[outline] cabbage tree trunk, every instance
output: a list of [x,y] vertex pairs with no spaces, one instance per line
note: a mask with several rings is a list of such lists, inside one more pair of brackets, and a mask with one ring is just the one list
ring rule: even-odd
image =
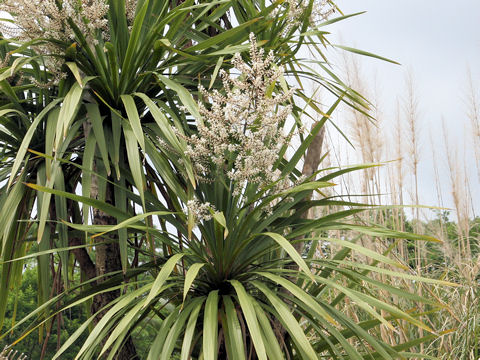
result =
[[[108,240],[114,240],[106,244],[97,245],[95,249],[95,264],[96,276],[100,277],[97,283],[100,284],[109,279],[105,275],[112,272],[116,272],[122,270],[119,243],[117,234],[108,234],[108,238],[104,237],[99,237],[95,238],[98,243]],[[95,326],[101,319],[106,311],[100,310],[116,299],[121,295],[119,290],[116,290],[99,294],[93,298],[92,313],[99,313],[94,320]],[[135,347],[131,336],[127,336],[125,343],[114,358],[117,360],[129,360],[138,359]],[[94,209],[93,216],[93,225],[115,225],[117,222],[115,218],[97,209]],[[106,202],[113,204],[113,185],[108,183],[106,193]],[[106,337],[102,343],[103,345],[109,337]]]

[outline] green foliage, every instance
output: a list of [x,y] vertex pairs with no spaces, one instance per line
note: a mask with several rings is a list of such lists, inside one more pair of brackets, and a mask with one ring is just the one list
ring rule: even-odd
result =
[[[19,319],[22,319],[35,310],[38,306],[38,292],[37,271],[33,266],[26,265],[23,271],[21,285],[9,294],[7,304],[5,318],[5,323],[10,327],[14,325]],[[81,308],[76,307],[62,313],[61,322],[60,343],[64,343],[67,338],[76,330],[85,319],[85,315]],[[38,336],[29,336],[14,346],[14,349],[20,353],[26,354],[29,359],[40,359],[43,343],[43,339],[39,339]],[[51,325],[51,333],[50,340],[47,344],[46,353],[46,358],[52,358],[57,350],[57,323],[55,320]],[[0,342],[1,349],[17,340],[22,335],[25,330],[21,328],[18,328],[11,332],[7,332],[5,337]],[[65,358],[72,359],[74,358],[79,349],[78,345],[72,347],[64,354]]]

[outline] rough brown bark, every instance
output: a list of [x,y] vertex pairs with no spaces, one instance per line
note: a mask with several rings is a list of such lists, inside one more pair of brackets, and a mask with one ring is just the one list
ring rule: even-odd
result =
[[[109,278],[105,275],[116,271],[122,270],[120,252],[118,241],[113,241],[106,244],[97,245],[95,251],[95,266],[96,276],[100,277],[97,283],[101,283]],[[112,291],[96,295],[93,299],[92,308],[92,313],[99,313],[94,320],[95,325],[99,322],[105,313],[102,309],[121,295],[119,290]],[[137,353],[131,336],[127,336],[124,344],[115,357],[116,360],[129,360],[138,359]],[[115,225],[117,222],[115,218],[95,208],[93,215],[93,223],[96,225]],[[106,201],[113,204],[113,186],[108,183],[106,194]],[[96,243],[105,242],[106,238],[96,237]],[[110,240],[119,240],[115,235],[108,235]],[[106,341],[108,339],[103,339],[102,346]]]
[[[318,133],[308,148],[304,159],[304,163],[302,171],[302,175],[308,177],[312,175],[318,169],[320,162],[325,131],[325,126],[323,126]],[[293,243],[294,248],[301,254],[303,250],[304,244],[303,242]],[[301,214],[301,218],[308,219],[310,211],[308,210]],[[312,129],[319,123],[317,122],[312,125]],[[311,193],[306,200],[310,200],[312,197]]]
[[[85,274],[88,279],[92,279],[96,277],[96,273],[95,264],[94,264],[85,248],[79,248],[77,249],[71,250],[75,257],[75,259],[78,263],[81,269]],[[84,245],[84,241],[82,239],[75,237],[71,237],[73,238],[69,238],[69,246],[75,246]]]
[[[106,240],[114,240],[106,244],[97,245],[95,249],[95,264],[88,253],[84,248],[73,250],[76,259],[88,278],[91,279],[98,276],[97,284],[100,284],[109,278],[106,274],[117,271],[122,270],[118,237],[110,234],[108,239],[104,237],[96,237],[96,243],[101,243]],[[116,290],[99,294],[94,296],[91,310],[92,314],[98,313],[94,320],[96,326],[106,312],[100,310],[120,296],[120,291]],[[125,339],[125,343],[115,356],[115,360],[130,360],[139,359],[131,335]],[[97,209],[93,209],[93,224],[98,225],[115,225],[117,222],[115,218]],[[112,183],[108,183],[106,188],[105,201],[110,204],[114,205],[114,191]],[[90,195],[93,199],[98,197],[98,179],[96,175],[92,174],[92,178]],[[84,123],[84,136],[87,138],[91,129],[91,125],[88,121]],[[82,244],[82,240],[78,239],[71,239],[72,244]],[[102,346],[104,345],[107,339],[102,340]]]
[[[304,159],[304,163],[302,171],[302,175],[309,177],[317,170],[320,163],[322,149],[325,131],[325,127],[323,126],[318,133],[308,148]],[[279,321],[278,319],[274,319],[274,326],[275,332],[280,344],[285,343],[286,330]],[[293,245],[296,251],[301,255],[303,252],[304,246],[304,242],[295,242]],[[290,270],[299,270],[298,265],[292,263],[291,265],[287,265],[286,268]],[[301,214],[301,219],[308,219],[310,211],[308,210]],[[295,283],[297,279],[296,276],[289,276],[288,278],[291,282]],[[286,293],[289,291],[282,287],[279,291]],[[313,194],[310,194],[306,200],[310,200]],[[312,129],[319,123],[317,122],[312,125]]]

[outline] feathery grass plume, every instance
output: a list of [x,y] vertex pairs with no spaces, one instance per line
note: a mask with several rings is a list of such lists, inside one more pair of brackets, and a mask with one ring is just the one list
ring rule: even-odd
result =
[[[419,136],[419,130],[418,126],[419,116],[418,102],[413,75],[410,71],[406,76],[406,97],[404,100],[404,112],[407,128],[408,150],[408,161],[413,179],[413,187],[411,197],[414,205],[419,205],[418,176],[419,178],[418,167],[420,159]],[[412,214],[417,223],[418,227],[420,218],[418,206],[412,209]]]
[[467,115],[471,123],[471,134],[473,142],[478,178],[480,182],[480,101],[478,95],[478,89],[476,88],[472,78],[469,68],[467,74],[468,87],[467,98],[468,106],[468,110]]
[[[441,179],[438,166],[438,162],[436,149],[438,149],[438,145],[434,142],[431,131],[429,132],[429,136],[432,153],[432,165],[435,179],[435,189],[437,197],[437,205],[443,208],[444,206],[444,201],[442,193],[441,183],[440,181]],[[445,228],[445,223],[444,218],[439,211],[438,223],[438,227],[435,229],[433,229],[435,236],[439,239],[443,241],[442,245],[443,247],[444,256],[451,257],[453,256],[453,252],[451,244],[448,238],[448,235]]]
[[[386,150],[384,142],[385,137],[383,125],[383,115],[380,104],[378,88],[376,82],[372,90],[362,76],[358,61],[350,57],[344,57],[348,82],[352,88],[367,96],[372,107],[366,110],[366,113],[350,109],[350,128],[353,134],[352,139],[363,163],[380,163]],[[360,179],[362,194],[368,195],[367,200],[370,204],[381,205],[385,201],[381,196],[390,188],[395,188],[394,184],[384,177],[394,170],[390,166],[385,168],[381,167],[375,167],[367,169],[360,174],[364,175]],[[397,344],[399,337],[403,341],[408,338],[408,328],[406,322],[399,321],[399,328],[395,331],[383,325],[379,327],[379,334],[383,341],[392,345]],[[364,247],[380,253],[386,251],[386,243],[375,237],[362,235],[359,238]],[[387,212],[373,210],[364,213],[362,218],[355,220],[359,221],[377,223],[387,226]],[[409,288],[413,290],[409,282],[388,279],[384,274],[369,274],[372,278],[383,283],[387,282],[398,288]],[[378,296],[384,301],[398,303],[400,298],[386,291],[379,291]],[[403,175],[402,170],[403,161],[398,161],[397,166],[397,171],[401,176],[399,188],[402,192]],[[407,251],[403,247],[403,241],[400,245],[401,251],[401,261],[405,259]],[[402,158],[403,145],[399,144],[396,150],[401,154],[394,157]],[[355,260],[368,261],[360,256],[355,254]],[[394,198],[391,203],[398,204],[398,199]],[[396,228],[405,228],[400,223]],[[387,315],[383,310],[381,315]],[[398,126],[399,133],[402,127]],[[348,313],[348,307],[344,310]]]
[[469,237],[470,227],[470,206],[467,193],[466,194],[465,179],[466,175],[462,170],[459,163],[458,154],[457,150],[452,150],[447,134],[445,126],[445,121],[443,121],[443,127],[445,148],[450,179],[451,193],[457,218],[458,250],[458,259],[471,259],[471,250]]
[[[388,167],[389,171],[390,183],[389,187],[391,196],[391,203],[397,205],[404,205],[404,180],[405,176],[404,169],[405,165],[404,142],[404,127],[402,121],[400,102],[398,96],[396,100],[395,110],[393,132],[391,139],[392,147],[389,147],[390,151],[390,158],[395,160],[394,166]],[[394,227],[398,231],[405,231],[405,214],[403,209],[395,208],[392,210]],[[408,253],[406,241],[403,241],[398,244],[400,255],[404,262],[408,262]]]
[[[411,71],[406,74],[406,96],[403,106],[407,128],[408,150],[408,164],[409,162],[413,183],[411,193],[411,197],[414,207],[412,208],[413,224],[414,233],[421,233],[422,229],[418,205],[419,205],[419,197],[418,182],[419,176],[418,171],[418,167],[420,159],[419,140],[419,130],[418,125],[419,117],[418,102],[413,75]],[[417,275],[421,273],[426,253],[424,241],[415,241],[415,248],[414,255]],[[420,283],[417,289],[418,295],[422,295],[422,287]],[[419,329],[419,336],[424,337],[423,329]],[[419,310],[423,311],[423,304],[418,303]],[[424,348],[424,344],[420,344],[420,351],[423,352]]]
[[397,97],[396,105],[395,120],[393,141],[394,145],[394,159],[396,160],[395,165],[395,177],[398,197],[396,198],[394,203],[401,205],[404,204],[403,196],[404,184],[404,153],[403,148],[404,144],[403,139],[404,139],[404,135],[400,110],[400,105],[399,100]]
[[[250,38],[251,46],[250,53],[252,65],[245,63],[240,55],[236,54],[232,60],[235,67],[241,74],[237,77],[232,77],[223,70],[224,95],[218,91],[208,92],[203,87],[199,88],[210,107],[199,103],[199,110],[204,119],[198,122],[198,132],[187,139],[188,144],[186,153],[192,160],[200,179],[212,179],[220,172],[234,182],[234,194],[239,195],[247,182],[256,184],[260,187],[280,179],[280,170],[272,168],[278,158],[278,151],[290,139],[283,134],[282,125],[291,113],[291,105],[285,105],[293,93],[293,89],[283,93],[271,94],[268,88],[282,76],[283,70],[274,64],[273,52],[264,57],[264,49],[258,48],[255,37],[251,33]],[[275,190],[279,190],[284,184],[281,180]]]
[[[352,138],[360,153],[362,163],[376,163],[380,162],[383,154],[383,145],[381,133],[381,121],[378,110],[377,104],[371,102],[371,109],[365,109],[364,113],[351,108],[349,109],[350,113],[349,123],[352,134]],[[346,70],[346,77],[349,85],[370,99],[374,99],[372,92],[365,83],[363,78],[358,60],[352,56],[345,55],[344,59]],[[378,204],[379,198],[374,199],[374,194],[380,194],[380,185],[378,168],[370,168],[363,171],[365,176],[362,180],[361,192],[370,195],[369,202]]]

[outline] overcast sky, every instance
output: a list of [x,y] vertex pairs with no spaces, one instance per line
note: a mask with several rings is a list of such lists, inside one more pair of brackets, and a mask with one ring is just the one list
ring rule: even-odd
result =
[[480,188],[472,154],[473,146],[470,135],[470,122],[466,116],[467,68],[471,70],[473,80],[480,89],[480,0],[459,0],[453,1],[433,0],[337,0],[337,4],[345,14],[366,11],[365,14],[342,21],[327,29],[334,34],[334,42],[358,48],[390,58],[402,64],[398,66],[376,60],[365,58],[361,61],[364,72],[371,79],[376,79],[381,97],[380,101],[388,118],[388,114],[393,115],[397,96],[405,96],[405,76],[408,69],[413,75],[419,100],[421,143],[420,191],[422,204],[436,203],[436,195],[434,190],[430,143],[427,132],[432,131],[433,137],[437,144],[443,177],[444,193],[447,202],[446,206],[451,206],[449,181],[447,176],[441,128],[442,116],[445,120],[450,144],[459,151],[459,155],[463,158],[464,148],[468,148],[466,158],[477,216],[480,212]]

